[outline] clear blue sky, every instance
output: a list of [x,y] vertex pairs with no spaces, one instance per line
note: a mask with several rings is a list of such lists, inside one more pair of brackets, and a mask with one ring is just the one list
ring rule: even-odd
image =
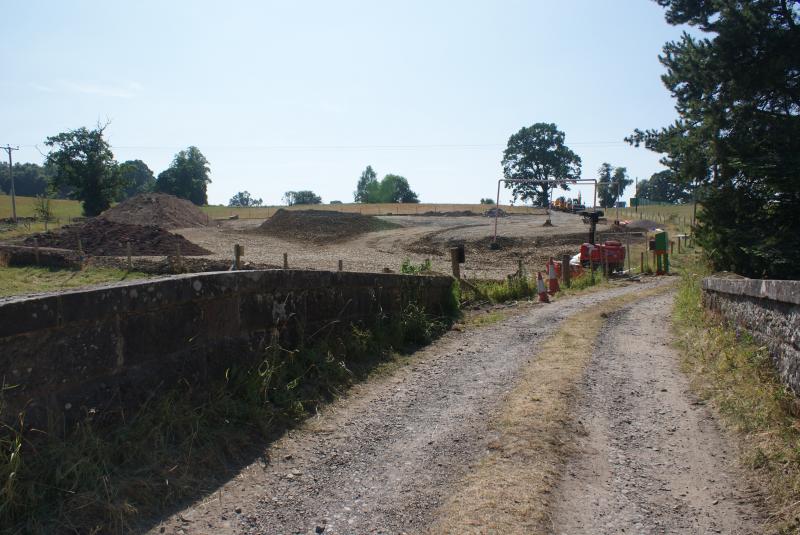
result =
[[632,177],[646,178],[661,168],[656,154],[626,146],[621,140],[636,127],[660,127],[675,120],[674,104],[659,80],[664,70],[656,58],[665,42],[679,36],[681,29],[667,25],[659,5],[647,0],[508,1],[298,2],[113,1],[25,2],[2,1],[0,103],[0,144],[21,145],[15,160],[42,162],[37,148],[48,135],[110,119],[107,132],[117,160],[142,159],[157,174],[166,168],[177,151],[196,144],[211,164],[210,203],[226,203],[236,191],[247,190],[268,203],[278,203],[286,190],[312,189],[328,200],[350,201],[359,173],[370,163],[380,176],[393,172],[406,177],[423,202],[475,202],[483,196],[494,197],[503,149],[511,133],[536,122],[555,122],[566,134],[567,144],[583,158],[583,178],[594,178],[601,162],[627,167]]

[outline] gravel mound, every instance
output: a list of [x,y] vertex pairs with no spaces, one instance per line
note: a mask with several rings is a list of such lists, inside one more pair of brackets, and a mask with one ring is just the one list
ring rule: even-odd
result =
[[190,256],[207,255],[211,252],[189,241],[180,235],[171,233],[159,227],[119,223],[99,217],[88,220],[84,223],[65,226],[58,230],[35,234],[25,239],[23,243],[32,247],[37,240],[39,247],[47,247],[77,250],[79,238],[84,252],[96,256],[122,256],[127,254],[126,244],[130,243],[131,254],[135,256],[154,256],[175,255],[179,245],[181,255]]
[[302,241],[308,241],[320,244],[335,241],[343,241],[365,233],[394,228],[400,226],[393,223],[385,221],[373,216],[368,216],[360,214],[321,210],[287,210],[281,209],[259,226],[256,232],[262,233],[283,239]]
[[186,228],[204,226],[208,223],[208,216],[190,201],[166,194],[160,193],[148,193],[138,195],[124,201],[102,213],[100,217],[114,222],[137,225],[155,225],[164,229]]

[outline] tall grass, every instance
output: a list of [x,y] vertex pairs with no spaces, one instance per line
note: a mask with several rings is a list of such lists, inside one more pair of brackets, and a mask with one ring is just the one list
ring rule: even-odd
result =
[[230,370],[211,387],[197,390],[184,383],[146,406],[123,425],[110,429],[95,426],[91,413],[64,438],[34,431],[18,432],[24,426],[6,427],[0,434],[0,532],[17,534],[66,532],[85,533],[122,533],[143,528],[136,522],[177,503],[213,490],[236,463],[247,462],[259,453],[270,436],[299,421],[364,376],[376,365],[390,358],[393,351],[428,343],[448,326],[450,317],[431,317],[421,307],[410,303],[394,321],[384,319],[371,324],[354,324],[348,329],[289,351],[275,341],[262,351],[255,366]]
[[743,460],[761,481],[769,496],[772,507],[773,526],[778,533],[797,533],[800,529],[800,428],[797,397],[781,383],[766,347],[759,344],[745,332],[736,332],[714,315],[706,311],[701,302],[700,280],[710,272],[699,258],[686,256],[681,271],[681,281],[674,308],[674,324],[680,347],[684,354],[684,365],[692,380],[693,386],[702,397],[713,402],[726,423],[739,434],[743,444]]

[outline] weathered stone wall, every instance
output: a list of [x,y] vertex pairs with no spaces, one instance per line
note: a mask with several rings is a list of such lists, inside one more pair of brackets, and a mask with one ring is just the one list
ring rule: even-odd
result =
[[192,274],[35,297],[0,299],[0,376],[5,386],[3,420],[10,421],[23,410],[27,425],[61,428],[89,413],[103,419],[116,419],[131,413],[144,402],[180,380],[201,388],[232,366],[256,363],[258,349],[277,335],[284,346],[291,347],[303,335],[323,336],[327,330],[397,314],[412,300],[434,314],[444,313],[450,298],[451,279],[444,277],[286,270],[266,270]]
[[746,329],[761,343],[767,346],[781,378],[796,394],[800,394],[800,281],[761,280],[745,279],[726,279],[710,277],[703,280],[703,301],[706,307],[719,313],[732,325],[736,328]]

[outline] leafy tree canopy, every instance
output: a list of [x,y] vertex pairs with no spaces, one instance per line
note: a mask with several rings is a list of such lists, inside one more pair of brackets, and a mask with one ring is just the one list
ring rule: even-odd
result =
[[354,200],[359,203],[378,202],[370,199],[377,199],[379,185],[376,174],[372,167],[368,165],[361,175],[358,181],[356,190],[354,193]]
[[120,196],[117,200],[123,200],[139,194],[153,191],[156,181],[153,173],[147,165],[142,161],[137,159],[123,162],[120,166],[121,179],[124,185]]
[[496,202],[492,199],[487,197],[488,198],[481,198],[480,200],[480,204],[490,205],[494,205],[495,203]]
[[639,181],[637,186],[636,197],[652,201],[672,203],[676,204],[689,202],[692,198],[692,192],[684,183],[675,177],[674,171],[670,170],[665,170],[653,174],[649,179]]
[[417,194],[411,190],[410,186],[406,178],[398,175],[388,174],[380,181],[378,192],[378,202],[383,203],[420,203]]
[[390,174],[385,175],[383,179],[378,182],[375,171],[368,165],[359,179],[354,197],[356,202],[367,203],[418,203],[419,201],[417,194],[411,190],[408,180],[404,177],[398,175]]
[[108,144],[103,137],[105,126],[98,125],[93,131],[83,127],[46,138],[45,145],[51,149],[47,156],[45,165],[53,170],[51,182],[54,189],[71,188],[71,197],[82,201],[83,213],[88,216],[95,216],[110,207],[111,203],[117,196],[123,183],[118,165]]
[[255,207],[262,206],[263,202],[261,198],[256,198],[252,197],[248,191],[244,191],[238,192],[230,199],[228,206],[231,207]]
[[[35,163],[14,163],[13,168],[13,175],[16,195],[23,196],[31,196],[48,195],[49,191],[50,174],[48,169]],[[4,162],[0,164],[0,192],[7,194],[11,194],[11,182],[8,173],[8,164]]]
[[191,146],[184,150],[179,152],[174,158],[169,168],[158,175],[155,186],[155,191],[166,193],[187,199],[200,206],[208,204],[207,193],[207,186],[211,181],[209,176],[210,170],[209,163],[197,147]]
[[634,182],[628,178],[626,167],[619,167],[613,168],[609,163],[603,163],[598,170],[598,194],[601,207],[607,208],[615,206],[616,203],[623,194],[625,188]]
[[[553,123],[537,123],[529,127],[524,127],[510,137],[502,159],[503,172],[505,179],[545,180],[559,180],[561,188],[568,189],[569,181],[581,178],[581,158],[565,145],[565,134]],[[549,205],[550,184],[524,184],[506,183],[506,187],[512,190],[514,200],[520,198],[524,201],[530,199],[536,205],[545,207]]]
[[300,205],[321,204],[322,200],[320,196],[316,195],[313,191],[307,190],[303,190],[299,191],[288,191],[284,194],[283,198],[287,205]]
[[753,277],[800,278],[800,235],[792,223],[800,212],[800,181],[796,178],[800,164],[800,93],[797,74],[800,70],[800,13],[795,2],[782,0],[656,0],[666,11],[666,20],[672,24],[691,24],[708,36],[699,39],[685,33],[679,40],[665,44],[660,60],[667,70],[661,78],[675,100],[679,118],[673,125],[653,130],[637,130],[626,140],[637,146],[641,144],[664,155],[661,161],[674,173],[670,176],[680,187],[696,189],[702,208],[698,215],[697,237],[715,267]]

